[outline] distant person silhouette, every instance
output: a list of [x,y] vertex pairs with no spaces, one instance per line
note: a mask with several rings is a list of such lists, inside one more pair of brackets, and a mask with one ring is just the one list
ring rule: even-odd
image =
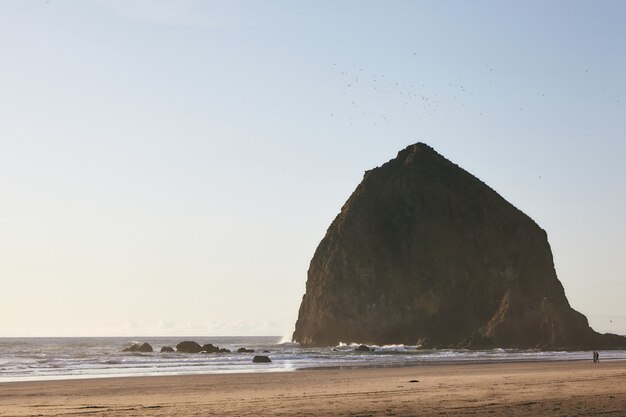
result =
[[593,352],[593,363],[599,363],[599,355],[597,351],[595,349]]

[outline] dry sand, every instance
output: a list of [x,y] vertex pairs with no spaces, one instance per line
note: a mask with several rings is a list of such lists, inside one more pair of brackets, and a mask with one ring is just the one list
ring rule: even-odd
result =
[[304,415],[309,416],[361,416],[484,415],[589,416],[593,415],[626,416],[626,361],[608,361],[595,365],[590,362],[573,362],[452,365],[434,365],[384,369],[316,370],[278,373],[145,377],[6,383],[0,384],[0,416],[65,416],[69,415],[104,416],[255,416],[261,415],[282,416]]

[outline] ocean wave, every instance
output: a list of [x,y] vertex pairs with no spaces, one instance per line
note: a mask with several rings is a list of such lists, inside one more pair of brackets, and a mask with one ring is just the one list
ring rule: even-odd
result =
[[336,346],[337,348],[344,347],[357,347],[361,345],[360,343],[351,342],[349,343],[342,342],[340,341]]
[[402,344],[395,344],[381,345],[371,344],[369,345],[365,343],[353,342],[348,343],[344,342],[339,342],[339,344],[335,346],[335,349],[343,350],[348,349],[353,350],[362,345],[368,346],[370,348],[374,349],[374,351],[382,352],[410,351],[416,351],[418,347],[414,346],[409,346]]
[[[234,353],[219,355],[191,354],[163,354],[135,352],[122,353],[121,349],[128,344],[128,338],[100,338],[24,340],[17,344],[0,338],[0,381],[16,380],[99,377],[129,375],[156,375],[255,372],[283,372],[299,369],[324,368],[405,366],[435,363],[470,363],[518,361],[590,360],[589,352],[568,352],[504,349],[495,349],[475,351],[460,349],[418,349],[414,346],[401,344],[371,345],[376,351],[364,353],[354,351],[361,344],[354,342],[342,342],[334,347],[303,347],[295,343],[280,343],[280,338],[244,337],[212,337],[212,343],[229,348],[244,346],[260,352],[269,349],[272,363],[262,366],[253,363],[249,354]],[[182,338],[149,338],[145,341],[155,346],[175,346]],[[626,351],[600,351],[602,360],[626,359]]]

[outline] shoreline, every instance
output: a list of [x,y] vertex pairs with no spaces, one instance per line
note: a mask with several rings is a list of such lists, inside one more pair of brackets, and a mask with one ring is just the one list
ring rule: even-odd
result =
[[186,416],[201,415],[303,415],[318,416],[351,415],[372,416],[395,415],[409,416],[442,414],[449,415],[489,414],[494,415],[587,415],[597,413],[612,416],[626,415],[626,359],[597,363],[578,361],[563,361],[443,365],[433,364],[391,368],[317,369],[313,372],[272,372],[225,374],[136,376],[106,378],[5,382],[0,385],[0,417],[17,417],[35,415],[54,416],[89,412],[93,415],[120,416],[132,415],[139,416],[168,415]]
[[[0,383],[23,381],[110,378],[133,376],[239,373],[246,372],[282,372],[308,368],[337,369],[349,369],[365,367],[414,366],[428,364],[481,363],[570,360],[591,360],[591,351],[552,351],[513,349],[470,350],[464,349],[417,349],[413,346],[395,345],[374,346],[375,352],[359,352],[354,344],[331,347],[304,349],[293,343],[278,344],[278,337],[259,336],[255,337],[188,337],[205,343],[209,341],[215,345],[232,351],[218,354],[197,354],[170,352],[160,353],[162,346],[176,346],[181,340],[177,337],[160,337],[152,339],[129,338],[51,338],[43,341],[28,339],[10,340],[0,338],[0,351],[4,352],[0,372]],[[123,352],[129,344],[149,343],[153,348],[154,352]],[[601,359],[626,359],[626,350],[600,351]],[[253,355],[267,352],[273,363],[259,365],[252,362]],[[258,353],[237,352],[241,347],[254,350]]]
[[[484,365],[538,363],[580,363],[589,362],[588,359],[575,358],[577,359],[555,359],[535,360],[507,359],[495,361],[483,360],[453,361],[427,361],[405,364],[394,364],[384,365],[380,364],[364,365],[346,365],[293,368],[276,368],[264,370],[260,364],[257,371],[244,370],[240,371],[224,371],[191,373],[165,372],[149,374],[134,373],[106,374],[66,375],[59,375],[44,377],[26,377],[22,379],[17,378],[5,381],[0,380],[0,389],[4,384],[42,382],[97,380],[101,379],[106,380],[112,379],[135,378],[181,377],[224,375],[247,375],[300,372],[317,371],[334,371],[368,369],[386,369],[439,366],[451,366]],[[602,362],[626,362],[625,358],[605,358]]]

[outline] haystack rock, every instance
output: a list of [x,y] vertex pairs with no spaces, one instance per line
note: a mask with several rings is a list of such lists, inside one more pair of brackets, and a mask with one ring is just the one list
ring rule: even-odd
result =
[[426,144],[418,143],[399,152],[396,158],[366,173],[362,181],[344,205],[319,245],[310,264],[306,288],[292,340],[306,346],[328,346],[343,342],[420,345],[425,347],[474,348],[508,347],[553,349],[557,348],[586,349],[626,348],[626,337],[609,334],[599,334],[591,329],[585,316],[571,308],[556,274],[546,233],[530,218],[477,178],[443,157]]

